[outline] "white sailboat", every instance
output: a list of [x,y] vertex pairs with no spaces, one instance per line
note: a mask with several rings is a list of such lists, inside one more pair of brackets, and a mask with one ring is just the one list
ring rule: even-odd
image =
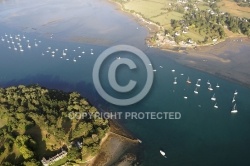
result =
[[200,83],[199,85],[200,80],[198,78],[196,85],[198,87],[200,87]]
[[176,82],[177,77],[175,77],[174,80],[173,84],[177,84],[177,80]]
[[237,95],[238,94],[237,90],[235,90],[234,95]]
[[213,89],[211,83],[208,88],[208,90],[212,91]]
[[214,108],[218,109],[216,108],[218,108],[217,103],[215,103]]
[[170,71],[175,72],[175,70],[173,69]]
[[216,88],[219,88],[220,87],[218,83],[217,82]]
[[196,89],[194,91],[195,94],[198,94],[197,86]]
[[65,56],[66,56],[66,52],[65,54],[64,49],[62,55]]
[[76,59],[74,57],[73,62],[76,62]]
[[93,49],[91,49],[91,55],[95,54],[93,53]]
[[188,97],[186,96],[184,96],[184,99],[188,99]]
[[190,78],[188,77],[186,82],[189,84],[191,84]]
[[13,45],[15,51],[17,51],[17,47],[16,49],[15,45]]
[[216,98],[214,93],[213,96],[211,98],[212,101],[216,101]]
[[167,158],[167,157],[164,151],[162,150],[160,150],[160,154],[164,157]]
[[207,82],[208,85],[210,85],[209,79]]
[[231,113],[237,113],[238,111],[236,107],[236,104],[234,104],[234,106],[232,110],[231,109]]
[[235,96],[234,94],[232,101],[233,104],[235,101]]

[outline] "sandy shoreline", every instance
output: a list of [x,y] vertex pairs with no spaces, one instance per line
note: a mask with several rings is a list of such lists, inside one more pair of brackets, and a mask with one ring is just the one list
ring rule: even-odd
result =
[[175,56],[171,56],[167,55],[169,57],[179,63],[183,65],[197,69],[217,76],[240,84],[245,86],[250,87],[250,67],[249,69],[250,57],[249,53],[250,51],[250,39],[246,38],[228,38],[227,40],[216,45],[212,46],[197,47],[197,49],[187,49],[181,53],[180,53]]
[[87,166],[102,166],[107,165],[107,166],[111,165],[128,166],[134,165],[138,164],[137,157],[137,153],[139,144],[138,140],[132,137],[130,133],[129,133],[116,122],[112,121],[110,121],[111,130],[105,135],[100,144],[101,147],[99,152],[91,161],[87,163]]

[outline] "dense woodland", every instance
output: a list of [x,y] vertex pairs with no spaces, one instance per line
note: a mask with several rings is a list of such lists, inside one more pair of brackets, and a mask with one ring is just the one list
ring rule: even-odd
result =
[[[108,120],[96,117],[92,118],[76,119],[69,119],[68,115],[69,112],[88,113],[93,113],[98,112],[96,108],[92,106],[76,92],[68,93],[56,90],[49,90],[36,85],[27,87],[22,85],[16,87],[0,88],[0,165],[25,165],[29,166],[36,165],[41,165],[40,160],[44,157],[47,159],[61,151],[62,149],[68,151],[66,162],[82,162],[88,157],[97,153],[100,141],[103,137],[109,128],[108,124]],[[76,144],[83,143],[80,147]]]

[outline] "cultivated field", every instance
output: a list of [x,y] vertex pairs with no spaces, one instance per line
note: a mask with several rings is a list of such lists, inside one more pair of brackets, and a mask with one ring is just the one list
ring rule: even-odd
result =
[[237,3],[232,0],[220,0],[222,1],[218,3],[218,7],[219,6],[221,11],[230,13],[231,14],[235,16],[242,17],[250,18],[250,8],[248,7],[241,7],[237,5]]
[[144,18],[150,19],[152,21],[156,23],[158,23],[165,28],[169,28],[171,27],[170,22],[171,19],[175,19],[178,20],[182,19],[182,14],[173,11],[169,11],[166,9],[172,7],[169,5],[171,2],[175,2],[177,1],[169,0],[132,0],[134,1],[130,1],[124,4],[124,8],[131,11],[131,10],[141,14]]

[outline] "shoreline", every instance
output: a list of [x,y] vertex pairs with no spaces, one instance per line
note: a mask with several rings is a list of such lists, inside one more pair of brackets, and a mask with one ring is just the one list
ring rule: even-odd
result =
[[109,165],[115,165],[130,166],[133,164],[138,164],[138,154],[137,156],[139,142],[136,138],[135,140],[132,135],[123,127],[117,122],[112,120],[110,120],[110,129],[103,138],[100,143],[100,149],[96,156],[93,157],[90,161],[86,163],[88,165],[86,166]]
[[[241,48],[248,46],[250,46],[250,38],[246,36],[238,35],[229,36],[222,40],[218,41],[214,43],[209,43],[201,45],[193,46],[181,47],[181,45],[175,46],[170,44],[166,44],[163,46],[152,46],[148,45],[148,47],[153,47],[163,51],[167,53],[168,52],[176,53],[176,55],[170,56],[166,54],[165,56],[172,59],[176,62],[187,67],[193,68],[198,70],[204,72],[211,74],[230,81],[250,88],[250,70],[248,67],[248,61],[250,64],[250,59]],[[161,29],[161,26],[152,24],[149,24],[154,27],[154,29],[148,28],[149,23],[141,20],[142,16],[138,17],[139,14],[132,13],[124,8],[122,4],[113,0],[109,0],[107,1],[118,6],[121,12],[124,12],[135,18],[138,23],[146,28],[149,34],[145,38],[145,43],[148,44],[148,39],[158,31]],[[243,56],[240,58],[235,56],[239,54]],[[233,44],[232,41],[236,41]],[[238,66],[234,65],[238,63]],[[240,44],[237,42],[240,41]],[[205,63],[201,62],[207,62]]]

